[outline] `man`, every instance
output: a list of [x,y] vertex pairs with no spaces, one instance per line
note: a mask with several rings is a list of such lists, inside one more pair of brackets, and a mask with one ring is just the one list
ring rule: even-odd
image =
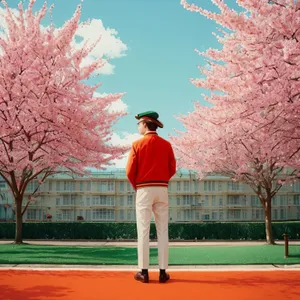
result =
[[141,270],[135,274],[135,279],[144,283],[149,283],[149,277],[148,271],[149,265],[149,235],[152,212],[154,213],[158,243],[158,258],[160,271],[159,278],[159,282],[164,283],[169,280],[170,276],[166,271],[168,263],[168,184],[170,179],[176,172],[176,162],[171,144],[159,136],[156,131],[158,127],[163,128],[163,124],[158,120],[159,114],[153,111],[148,111],[134,116],[138,120],[138,131],[143,137],[132,144],[126,168],[126,174],[133,187],[136,191],[136,213],[138,240],[138,265]]

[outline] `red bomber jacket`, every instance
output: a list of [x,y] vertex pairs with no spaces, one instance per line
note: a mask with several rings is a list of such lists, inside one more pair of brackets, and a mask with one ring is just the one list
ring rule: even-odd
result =
[[135,190],[142,187],[153,186],[163,186],[168,187],[169,180],[176,172],[176,162],[171,144],[167,141],[159,136],[155,131],[149,131],[142,138],[134,142],[132,145],[126,168],[126,174],[133,187]]

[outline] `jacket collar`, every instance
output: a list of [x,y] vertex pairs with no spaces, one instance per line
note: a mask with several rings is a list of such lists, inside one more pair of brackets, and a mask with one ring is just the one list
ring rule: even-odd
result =
[[149,135],[158,135],[156,131],[147,131],[144,135],[144,136]]

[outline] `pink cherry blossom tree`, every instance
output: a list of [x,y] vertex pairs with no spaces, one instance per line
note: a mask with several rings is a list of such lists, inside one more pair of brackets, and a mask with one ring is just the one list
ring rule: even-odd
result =
[[266,226],[266,239],[268,243],[273,244],[271,220],[271,201],[284,182],[291,181],[299,177],[300,147],[299,113],[300,105],[299,97],[300,77],[300,8],[299,1],[272,1],[237,0],[244,12],[233,11],[222,0],[212,0],[220,8],[221,14],[208,11],[182,0],[181,2],[186,9],[199,13],[215,21],[226,29],[220,29],[221,35],[217,37],[222,46],[221,50],[209,49],[204,53],[210,68],[201,68],[202,78],[191,80],[194,85],[211,91],[211,95],[204,98],[212,104],[211,108],[196,104],[193,112],[179,118],[187,130],[171,138],[180,158],[179,165],[199,172],[201,178],[210,173],[219,173],[249,184],[258,196],[263,206]]
[[33,13],[34,0],[30,0],[27,10],[23,9],[22,2],[18,7],[18,14],[14,14],[5,1],[1,1],[5,7],[5,19],[7,27],[0,41],[0,174],[9,186],[15,200],[16,230],[15,243],[22,243],[22,217],[32,197],[27,204],[23,205],[24,194],[28,183],[36,179],[40,185],[51,174],[59,172],[70,172],[80,174],[86,173],[88,167],[100,169],[105,165],[109,165],[113,159],[121,157],[128,147],[112,146],[110,142],[112,131],[112,127],[124,113],[118,112],[111,112],[110,105],[121,98],[123,94],[111,94],[101,97],[95,97],[95,91],[101,85],[88,86],[88,79],[95,74],[106,62],[101,58],[87,64],[89,54],[96,44],[91,46],[87,44],[80,49],[74,45],[76,29],[79,25],[81,10],[79,5],[72,18],[61,27],[56,30],[52,24],[47,28],[41,26],[41,21],[47,12],[46,3],[38,12]]

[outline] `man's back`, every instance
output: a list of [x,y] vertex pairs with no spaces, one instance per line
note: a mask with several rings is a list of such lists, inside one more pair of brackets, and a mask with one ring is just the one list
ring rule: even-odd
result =
[[[176,171],[176,165],[173,151],[170,143],[164,139],[158,136],[156,132],[149,132],[145,134],[143,138],[133,143],[132,150],[132,156],[127,168],[127,173],[132,181],[133,180],[136,188],[148,186],[168,186],[168,182],[175,173]],[[135,174],[133,174],[132,170],[135,170]]]

